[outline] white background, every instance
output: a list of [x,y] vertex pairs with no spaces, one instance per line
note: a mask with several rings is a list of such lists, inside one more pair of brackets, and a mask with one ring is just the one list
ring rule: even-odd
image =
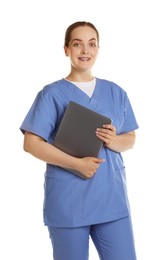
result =
[[[37,93],[44,85],[66,76],[69,71],[69,61],[65,56],[63,50],[63,42],[65,30],[71,23],[80,20],[86,20],[95,24],[100,34],[100,53],[94,69],[95,76],[114,81],[126,90],[133,106],[140,128],[137,132],[136,144],[133,149],[123,154],[127,168],[127,177],[129,196],[131,206],[134,232],[138,260],[159,260],[158,241],[159,225],[158,200],[159,196],[158,179],[158,126],[159,99],[157,93],[159,85],[159,21],[157,0],[136,0],[132,1],[126,0],[85,1],[61,0],[56,1],[46,0],[18,0],[12,1],[7,0],[0,3],[0,114],[1,153],[0,192],[0,259],[7,260],[11,259],[22,260],[36,259],[41,260],[52,260],[52,250],[47,230],[43,225],[42,213],[43,195],[43,187],[45,164],[29,155],[23,151],[23,137],[19,129],[23,119]],[[90,260],[99,259],[91,241],[90,240]]]

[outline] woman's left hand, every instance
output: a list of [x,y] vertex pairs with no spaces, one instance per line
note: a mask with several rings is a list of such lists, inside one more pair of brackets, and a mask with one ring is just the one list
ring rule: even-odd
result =
[[111,124],[106,124],[108,125],[103,125],[103,127],[101,128],[97,128],[96,131],[96,136],[104,142],[105,146],[110,147],[114,140],[115,140],[116,136],[116,130],[115,126]]

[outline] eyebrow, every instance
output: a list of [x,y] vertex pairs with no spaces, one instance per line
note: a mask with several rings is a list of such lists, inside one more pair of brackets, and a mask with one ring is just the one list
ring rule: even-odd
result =
[[[83,41],[80,39],[76,38],[72,40],[72,42],[75,41]],[[94,40],[97,41],[97,39],[96,38],[92,38],[88,40],[90,41]]]

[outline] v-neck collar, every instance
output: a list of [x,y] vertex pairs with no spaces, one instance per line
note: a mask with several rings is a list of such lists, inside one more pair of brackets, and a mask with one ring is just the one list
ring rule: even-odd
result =
[[90,104],[94,104],[94,102],[97,103],[95,102],[96,98],[97,97],[99,96],[97,84],[98,84],[98,80],[96,77],[96,82],[94,90],[91,97],[90,97],[83,91],[79,88],[73,83],[63,78],[62,80],[66,84],[64,85],[68,87],[70,92],[71,92],[70,95],[77,95],[78,99],[80,98],[82,102],[82,103],[89,102]]

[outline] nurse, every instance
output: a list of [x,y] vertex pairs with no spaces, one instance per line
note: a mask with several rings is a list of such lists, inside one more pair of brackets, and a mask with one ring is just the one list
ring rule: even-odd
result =
[[[101,260],[136,260],[134,241],[130,210],[126,184],[125,165],[121,153],[127,150],[133,148],[135,141],[135,131],[138,127],[132,107],[127,94],[122,88],[113,82],[95,77],[92,73],[92,68],[97,58],[99,50],[99,34],[95,26],[91,23],[83,21],[79,21],[70,25],[67,29],[65,35],[64,50],[65,54],[70,60],[70,72],[67,76],[45,86],[38,92],[33,103],[23,121],[20,128],[24,136],[24,150],[46,163],[43,216],[45,225],[47,226],[53,249],[53,259],[58,260],[88,260],[89,254],[89,237],[91,237]],[[66,108],[70,101],[76,102],[86,107],[111,118],[113,124],[97,128],[95,133],[97,137],[103,141],[103,146],[99,154],[98,158],[91,157],[77,158],[63,152],[52,145],[57,131]],[[65,169],[72,169],[82,173],[87,179],[81,178]]]

